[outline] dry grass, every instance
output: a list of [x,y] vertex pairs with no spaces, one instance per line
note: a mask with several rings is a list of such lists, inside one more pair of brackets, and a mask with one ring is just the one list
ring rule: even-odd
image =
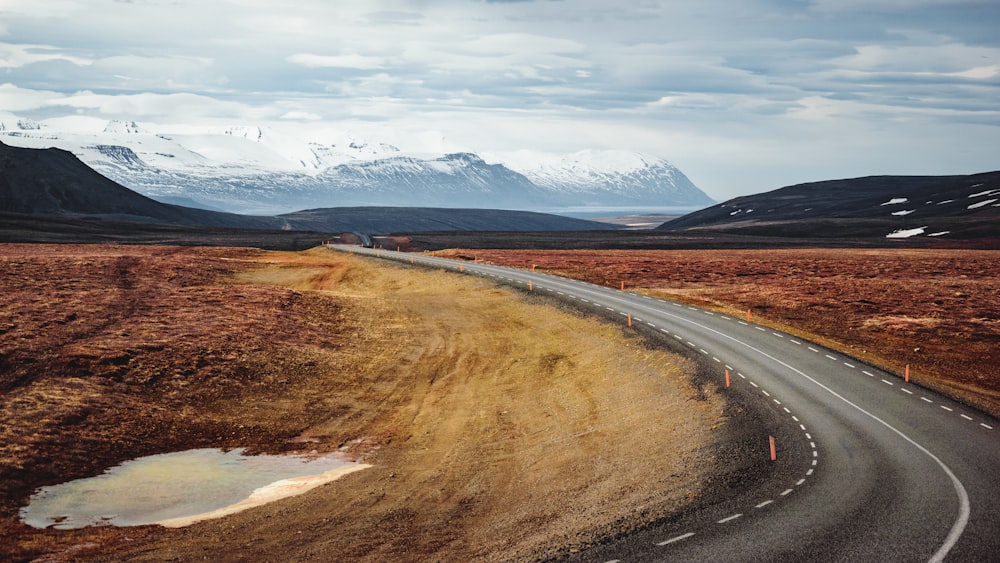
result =
[[[45,270],[52,257],[33,249],[18,255],[34,278],[65,287],[59,303],[73,302],[90,311],[73,338],[57,346],[43,326],[22,324],[47,305],[6,302],[16,325],[0,339],[5,356],[20,358],[24,346],[48,357],[43,367],[18,364],[1,397],[7,445],[0,449],[0,471],[31,487],[66,473],[90,473],[134,455],[208,445],[272,451],[345,449],[375,466],[304,495],[190,528],[32,532],[7,521],[8,553],[23,556],[55,551],[55,559],[218,559],[506,560],[551,555],[674,512],[695,498],[712,466],[724,421],[721,399],[690,386],[691,364],[675,355],[649,349],[622,329],[525,300],[523,296],[474,279],[397,267],[319,250],[293,254],[191,249],[151,256],[148,250],[116,249],[131,260],[121,269],[113,252],[81,247],[71,259],[55,258],[60,268]],[[90,304],[125,277],[145,299],[127,314],[103,313]],[[87,278],[95,263],[110,264],[110,274]],[[57,402],[60,415],[39,417]],[[53,365],[74,370],[48,371]]]

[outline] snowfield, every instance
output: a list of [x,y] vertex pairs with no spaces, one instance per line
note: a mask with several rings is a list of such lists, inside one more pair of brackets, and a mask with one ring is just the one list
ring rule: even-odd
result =
[[715,203],[678,169],[664,159],[622,150],[584,151],[565,156],[528,151],[483,157],[469,152],[428,151],[425,146],[444,146],[439,142],[404,151],[397,143],[374,139],[354,132],[330,130],[309,134],[289,126],[211,126],[140,124],[130,120],[101,123],[86,119],[32,123],[0,111],[0,142],[26,148],[60,148],[71,152],[100,173],[125,186],[153,198],[182,200],[206,207],[239,213],[276,214],[309,208],[375,205],[524,209],[531,210],[590,207],[704,207]]

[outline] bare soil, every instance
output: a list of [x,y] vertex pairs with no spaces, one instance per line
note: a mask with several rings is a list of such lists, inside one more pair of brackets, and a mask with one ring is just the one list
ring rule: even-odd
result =
[[990,250],[928,249],[779,249],[757,250],[475,250],[443,250],[439,254],[522,268],[531,268],[618,288],[623,281],[627,289],[743,316],[749,309],[754,321],[803,335],[855,357],[902,375],[909,364],[913,380],[951,395],[1000,417],[1000,252]]
[[[0,560],[83,560],[518,560],[554,557],[680,512],[709,488],[731,484],[708,476],[729,472],[730,481],[760,476],[733,445],[730,417],[714,387],[698,383],[692,362],[655,348],[621,327],[589,319],[478,280],[393,266],[321,250],[292,254],[228,248],[2,245],[0,257]],[[129,458],[197,447],[248,448],[253,452],[343,451],[374,466],[295,497],[182,529],[102,527],[71,531],[36,530],[19,523],[16,512],[36,487],[94,474]]]

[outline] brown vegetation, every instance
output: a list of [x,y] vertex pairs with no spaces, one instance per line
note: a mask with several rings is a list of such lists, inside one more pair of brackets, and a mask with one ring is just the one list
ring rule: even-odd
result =
[[1000,253],[993,251],[908,249],[774,249],[770,250],[680,250],[610,251],[450,250],[439,254],[484,260],[492,263],[527,268],[534,264],[541,270],[616,288],[624,281],[629,289],[743,316],[749,308],[755,321],[794,332],[901,374],[909,363],[916,382],[944,391],[1000,417]]
[[[518,294],[473,279],[396,267],[320,250],[293,254],[241,249],[7,245],[0,252],[0,558],[63,560],[96,559],[428,560],[521,559],[555,554],[678,511],[702,489],[727,432],[721,403],[712,390],[691,387],[692,365],[677,356],[649,349],[619,328],[514,297]],[[95,528],[73,531],[33,530],[17,522],[16,511],[35,487],[102,472],[104,468],[137,456],[207,446],[267,452],[344,450],[376,466],[300,496],[187,528]]]

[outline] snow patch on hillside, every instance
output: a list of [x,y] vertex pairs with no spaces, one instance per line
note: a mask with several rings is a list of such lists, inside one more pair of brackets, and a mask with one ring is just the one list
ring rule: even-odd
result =
[[[996,195],[1000,195],[1000,189],[996,189],[992,190],[989,190],[968,195],[969,198],[982,197],[986,197]],[[978,187],[977,185],[973,187]]]
[[884,238],[907,238],[923,234],[928,226],[918,227],[918,228],[898,230],[889,234]]
[[998,201],[998,199],[989,199],[987,200],[981,201],[971,205],[967,206],[967,209],[976,209],[982,207]]

